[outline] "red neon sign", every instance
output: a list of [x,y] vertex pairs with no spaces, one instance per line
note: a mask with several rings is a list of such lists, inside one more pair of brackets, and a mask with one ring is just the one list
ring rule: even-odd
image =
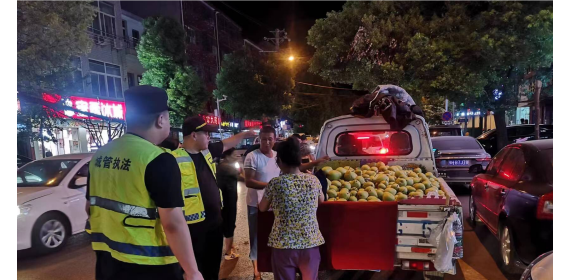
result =
[[[63,100],[61,96],[56,94],[48,94],[44,93],[42,96],[43,100],[50,103],[55,103],[63,101],[65,105],[76,109],[80,111],[88,112],[92,114],[100,115],[105,117],[123,120],[125,119],[126,108],[124,102],[81,97],[71,96],[67,99]],[[89,116],[70,110],[62,110],[54,113],[59,117],[67,117],[75,119],[87,119],[100,120],[100,118]]]
[[263,124],[262,123],[261,121],[256,121],[246,120],[244,121],[244,125],[246,128],[251,127],[259,127]]
[[206,122],[206,123],[215,125],[219,125],[221,123],[221,119],[220,117],[204,115],[200,115]]

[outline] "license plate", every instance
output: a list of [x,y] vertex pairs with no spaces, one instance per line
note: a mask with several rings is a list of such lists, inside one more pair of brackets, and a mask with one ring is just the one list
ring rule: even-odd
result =
[[447,165],[452,166],[465,166],[469,165],[470,161],[468,160],[448,160],[447,163]]

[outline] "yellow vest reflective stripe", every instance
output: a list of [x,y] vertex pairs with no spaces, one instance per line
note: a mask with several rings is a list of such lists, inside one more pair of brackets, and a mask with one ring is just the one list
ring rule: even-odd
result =
[[[194,224],[205,220],[206,215],[196,173],[196,168],[191,156],[187,153],[185,149],[181,148],[170,152],[172,153],[176,159],[180,169],[182,182],[182,192],[184,199],[184,213],[187,224]],[[215,179],[216,169],[215,164],[209,150],[205,150],[201,152],[204,156],[209,167]],[[223,206],[223,198],[220,189],[219,191],[221,200]]]
[[92,239],[92,246],[94,250],[110,252],[113,258],[124,262],[145,265],[164,265],[178,262],[168,244],[159,218],[157,209],[146,188],[144,178],[146,167],[149,163],[165,151],[142,138],[131,134],[127,134],[122,137],[111,142],[98,150],[89,164],[90,178],[90,221],[87,225]]

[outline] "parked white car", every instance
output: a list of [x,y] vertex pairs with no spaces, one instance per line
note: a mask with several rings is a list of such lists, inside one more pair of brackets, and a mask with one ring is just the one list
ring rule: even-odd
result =
[[57,250],[63,247],[70,236],[84,231],[87,218],[85,207],[86,201],[85,196],[88,172],[88,164],[93,154],[84,153],[56,156],[31,162],[18,169],[17,174],[17,199],[18,209],[17,232],[17,250],[32,248],[35,252],[46,253]]

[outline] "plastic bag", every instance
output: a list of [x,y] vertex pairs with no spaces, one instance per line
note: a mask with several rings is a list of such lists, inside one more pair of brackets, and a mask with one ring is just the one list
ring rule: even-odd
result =
[[457,213],[453,213],[445,220],[436,227],[431,233],[427,240],[437,248],[436,256],[433,260],[434,266],[437,271],[443,272],[453,270],[453,261],[452,261],[454,250],[454,246],[457,241],[456,239],[455,232],[453,229],[453,224],[459,220]]
[[403,88],[393,85],[379,85],[374,89],[373,93],[379,92],[379,93],[393,96],[397,98],[410,105],[416,105],[416,104],[412,98]]

